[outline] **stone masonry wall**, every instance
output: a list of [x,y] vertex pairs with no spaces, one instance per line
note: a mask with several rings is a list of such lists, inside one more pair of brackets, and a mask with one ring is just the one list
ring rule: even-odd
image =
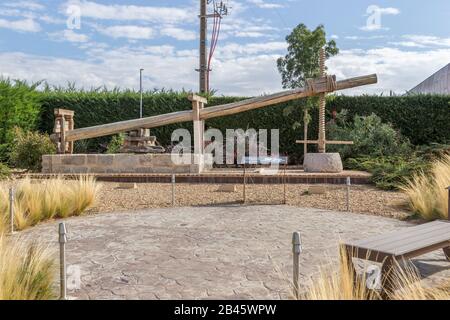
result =
[[[42,161],[42,173],[80,174],[87,173],[182,173],[198,173],[211,167],[204,163],[202,156],[191,154],[191,164],[176,164],[172,161],[171,154],[67,154],[65,155],[44,155]],[[196,162],[193,160],[200,159]]]

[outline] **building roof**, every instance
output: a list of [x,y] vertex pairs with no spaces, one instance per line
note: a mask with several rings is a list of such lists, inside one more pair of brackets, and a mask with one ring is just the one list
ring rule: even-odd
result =
[[425,94],[450,94],[450,63],[438,71],[409,91],[408,93]]

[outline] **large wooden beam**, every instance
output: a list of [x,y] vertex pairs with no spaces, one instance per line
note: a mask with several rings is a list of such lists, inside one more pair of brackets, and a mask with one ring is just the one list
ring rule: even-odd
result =
[[[254,98],[233,103],[205,108],[200,111],[200,119],[204,120],[212,118],[236,114],[246,111],[274,105],[284,102],[316,95],[326,92],[333,92],[334,90],[341,90],[377,83],[377,77],[376,74],[365,76],[335,82],[335,88],[330,89],[329,78],[324,77],[312,80],[310,84],[306,87]],[[125,121],[72,130],[67,132],[65,137],[66,141],[73,141],[110,135],[137,129],[142,128],[152,128],[172,124],[193,121],[193,110],[187,110],[139,119]]]

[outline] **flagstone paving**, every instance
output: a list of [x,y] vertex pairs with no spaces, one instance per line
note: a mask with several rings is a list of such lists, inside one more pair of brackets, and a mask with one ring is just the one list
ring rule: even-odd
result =
[[[339,241],[359,239],[364,237],[410,226],[410,223],[389,218],[350,213],[282,206],[231,206],[171,208],[102,214],[65,219],[69,235],[66,254],[69,267],[69,285],[76,283],[76,269],[81,271],[81,285],[79,289],[69,291],[69,295],[81,299],[277,299],[290,297],[289,283],[292,268],[291,237],[294,230],[302,233],[303,249],[300,260],[301,284],[305,285],[310,277],[316,273],[319,265],[336,260]],[[450,277],[449,266],[441,250],[419,258],[415,262],[430,284],[437,284]],[[60,221],[45,223],[20,233],[21,237],[43,240],[57,250],[57,226]]]

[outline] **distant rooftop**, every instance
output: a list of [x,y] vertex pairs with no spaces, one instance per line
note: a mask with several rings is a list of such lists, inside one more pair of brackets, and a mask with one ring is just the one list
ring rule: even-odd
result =
[[444,67],[415,87],[407,93],[424,94],[450,94],[450,63]]

